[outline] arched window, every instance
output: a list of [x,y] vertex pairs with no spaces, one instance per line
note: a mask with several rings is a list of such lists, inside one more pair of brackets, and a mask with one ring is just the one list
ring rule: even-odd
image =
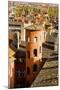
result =
[[41,47],[40,45],[39,52],[40,54],[41,52]]
[[37,49],[35,49],[33,50],[34,56],[37,56]]
[[34,42],[37,42],[37,37],[34,37]]
[[27,67],[27,74],[30,74],[30,69],[31,68]]
[[34,72],[37,71],[37,65],[35,63],[33,66],[33,70]]

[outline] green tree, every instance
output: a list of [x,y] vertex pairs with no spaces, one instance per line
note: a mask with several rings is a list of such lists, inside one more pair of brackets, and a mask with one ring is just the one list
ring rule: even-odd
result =
[[16,6],[13,11],[14,11],[14,12],[16,16],[20,16],[22,12],[22,10],[23,8]]
[[48,12],[49,17],[58,17],[58,8],[56,7],[49,7]]

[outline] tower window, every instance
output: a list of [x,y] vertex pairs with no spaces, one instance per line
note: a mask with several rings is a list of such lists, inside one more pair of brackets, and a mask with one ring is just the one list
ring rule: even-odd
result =
[[35,63],[33,66],[33,70],[34,72],[37,71],[37,65]]
[[30,69],[31,68],[27,67],[27,74],[30,74]]
[[34,42],[37,42],[37,37],[34,37]]
[[41,47],[40,45],[39,52],[40,54],[41,52]]
[[37,49],[34,49],[33,54],[34,52],[34,56],[37,56]]
[[44,40],[45,38],[45,31],[44,33]]
[[30,37],[26,36],[26,41],[29,42],[30,42]]

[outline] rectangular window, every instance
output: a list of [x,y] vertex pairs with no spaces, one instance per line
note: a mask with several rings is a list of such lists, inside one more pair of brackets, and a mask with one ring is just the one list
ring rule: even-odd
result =
[[16,71],[16,77],[19,78],[20,76],[20,71],[18,71],[20,70]]
[[22,73],[19,69],[17,72],[16,70],[16,76],[17,78],[22,77],[24,77],[24,70]]

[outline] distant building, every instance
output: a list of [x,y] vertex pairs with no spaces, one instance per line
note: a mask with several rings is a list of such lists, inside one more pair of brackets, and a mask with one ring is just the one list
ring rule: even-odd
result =
[[[22,26],[23,28],[23,26],[22,22],[21,22],[17,20],[16,22],[16,19],[12,19],[12,21],[10,18],[9,23],[9,33],[13,33],[13,43],[17,49],[18,48],[19,48],[20,43],[21,45],[21,37],[23,36],[24,38],[24,34],[21,32],[24,32]],[[23,35],[22,36],[22,34],[23,34]]]

